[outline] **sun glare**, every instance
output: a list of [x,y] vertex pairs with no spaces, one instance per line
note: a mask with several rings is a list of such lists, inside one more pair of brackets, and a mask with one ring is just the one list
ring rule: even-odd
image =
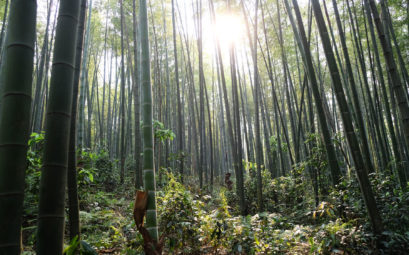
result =
[[216,16],[216,21],[213,28],[216,36],[220,43],[222,47],[226,46],[230,46],[234,44],[240,43],[245,33],[245,28],[243,20],[239,16],[232,14],[223,14]]

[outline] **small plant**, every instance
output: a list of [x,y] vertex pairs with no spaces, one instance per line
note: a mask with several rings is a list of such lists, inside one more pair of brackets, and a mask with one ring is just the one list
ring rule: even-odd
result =
[[23,208],[23,243],[31,245],[34,243],[35,239],[36,224],[38,208],[40,179],[41,177],[41,173],[44,139],[44,132],[40,133],[32,133],[28,142],[27,158],[27,163],[25,183],[25,194]]
[[312,216],[314,220],[321,220],[327,218],[331,219],[335,217],[334,210],[334,206],[331,204],[327,202],[323,201],[318,206],[312,213]]
[[101,184],[105,189],[109,190],[113,190],[115,183],[113,176],[113,162],[109,158],[108,152],[102,149],[97,152],[92,152],[87,149],[84,149],[77,153],[79,154],[77,161],[78,175],[78,181],[80,189],[86,188],[92,184]]
[[164,125],[163,123],[156,120],[155,119],[153,123],[154,135],[155,139],[157,139],[163,143],[164,142],[168,140],[172,141],[176,136],[174,132],[170,129],[165,129]]
[[77,250],[79,245],[80,245],[80,241],[78,239],[78,235],[77,235],[70,241],[69,245],[64,248],[63,253],[65,255],[75,255],[75,254]]
[[161,230],[166,238],[165,247],[170,252],[175,253],[180,252],[189,253],[193,253],[200,250],[199,234],[200,224],[198,210],[190,192],[186,190],[184,186],[176,180],[176,178],[170,173],[167,174],[168,181],[162,192],[158,192],[158,205],[159,225]]

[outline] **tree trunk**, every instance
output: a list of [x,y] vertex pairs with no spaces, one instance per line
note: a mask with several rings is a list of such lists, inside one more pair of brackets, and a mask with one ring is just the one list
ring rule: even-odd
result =
[[143,152],[143,162],[144,188],[148,193],[148,197],[146,217],[146,227],[153,240],[158,241],[158,230],[156,216],[156,185],[155,180],[153,139],[152,116],[152,92],[150,78],[150,63],[148,30],[147,13],[146,0],[140,0],[139,10],[141,47],[141,77],[142,99],[142,118],[143,124],[142,128]]
[[25,180],[27,146],[27,142],[29,138],[30,116],[33,64],[34,60],[34,47],[36,32],[36,3],[33,1],[27,1],[15,0],[11,2],[4,62],[4,68],[1,100],[2,104],[0,111],[0,220],[0,254],[19,254],[21,250],[21,229]]
[[371,221],[373,229],[375,235],[380,235],[383,230],[383,224],[376,203],[368,176],[369,166],[365,165],[359,146],[358,140],[355,134],[354,128],[352,124],[351,114],[350,114],[343,89],[336,61],[332,49],[331,43],[318,0],[312,0],[312,4],[318,28],[331,76],[333,85],[340,110],[344,128],[354,162],[361,190]]
[[79,209],[77,186],[77,170],[76,137],[77,112],[78,100],[78,93],[81,62],[83,45],[84,33],[84,27],[86,11],[86,0],[81,0],[81,5],[79,23],[77,32],[77,36],[75,62],[75,66],[73,88],[73,95],[71,111],[70,138],[69,137],[68,166],[67,178],[69,217],[69,231],[70,241],[77,236],[80,241],[80,232]]
[[47,113],[45,141],[44,147],[43,168],[41,177],[39,203],[37,253],[40,255],[47,254],[57,255],[63,253],[64,229],[64,215],[65,193],[67,178],[68,151],[71,113],[75,59],[78,18],[80,7],[80,0],[60,0],[60,6],[56,34],[53,63],[50,86],[50,93]]

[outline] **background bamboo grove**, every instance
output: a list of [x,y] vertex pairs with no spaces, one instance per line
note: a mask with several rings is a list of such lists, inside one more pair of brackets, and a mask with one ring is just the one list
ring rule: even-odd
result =
[[[144,189],[148,192],[146,227],[154,240],[158,241],[162,232],[157,208],[161,207],[166,177],[170,172],[181,185],[212,194],[223,186],[236,197],[237,215],[245,216],[270,210],[269,198],[277,202],[277,194],[266,193],[267,186],[282,177],[292,178],[299,185],[308,185],[305,190],[316,208],[329,194],[350,180],[357,180],[365,214],[379,249],[383,234],[391,230],[373,180],[377,175],[391,177],[397,184],[395,195],[408,193],[409,161],[409,73],[409,0],[343,0],[339,1],[303,0],[121,0],[59,0],[36,1],[0,1],[0,254],[19,254],[21,248],[21,227],[26,225],[26,195],[30,163],[26,162],[27,154],[35,150],[41,151],[39,182],[35,188],[39,204],[33,215],[37,228],[35,246],[37,254],[62,254],[67,240],[82,239],[80,216],[82,194],[77,185],[82,179],[85,154],[105,155],[111,167],[103,181],[104,187],[120,187],[124,190]],[[27,145],[36,135],[44,136],[44,145]],[[247,186],[250,179],[256,184],[254,192],[249,196]],[[68,238],[65,232],[66,212],[68,219]],[[102,175],[94,164],[94,176]],[[302,198],[296,202],[301,204],[308,199]]]

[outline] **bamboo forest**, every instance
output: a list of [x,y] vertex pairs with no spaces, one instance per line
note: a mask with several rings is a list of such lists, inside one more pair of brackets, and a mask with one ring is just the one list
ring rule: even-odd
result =
[[0,255],[88,255],[121,254],[125,255],[198,254],[240,255],[265,254],[397,255],[409,253],[409,0],[16,0],[0,0]]

